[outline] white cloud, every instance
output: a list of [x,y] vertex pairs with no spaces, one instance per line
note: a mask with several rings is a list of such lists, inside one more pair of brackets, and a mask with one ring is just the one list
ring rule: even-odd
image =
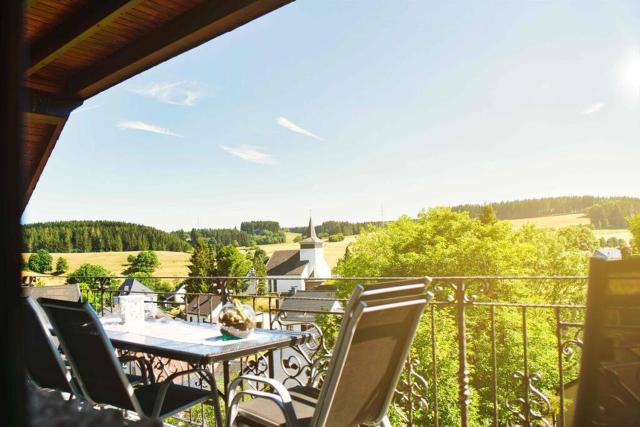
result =
[[285,117],[277,117],[276,120],[277,124],[293,132],[301,134],[315,139],[319,141],[325,141],[323,138],[295,124]]
[[601,110],[605,105],[605,103],[601,102],[597,102],[599,103],[595,103],[591,104],[584,109],[579,113],[582,115],[591,115]]
[[130,89],[130,91],[143,96],[150,97],[167,104],[186,106],[194,106],[198,100],[205,96],[205,92],[201,84],[185,81],[177,81],[175,82],[159,82],[153,83],[144,87]]
[[230,154],[237,157],[241,159],[249,162],[268,165],[272,165],[278,163],[271,154],[264,152],[263,148],[247,145],[243,145],[231,147],[222,145],[221,148]]
[[165,135],[177,137],[181,137],[181,135],[171,131],[171,130],[164,128],[151,124],[146,123],[141,121],[122,121],[117,124],[117,128],[124,129],[131,129],[138,130],[160,134]]

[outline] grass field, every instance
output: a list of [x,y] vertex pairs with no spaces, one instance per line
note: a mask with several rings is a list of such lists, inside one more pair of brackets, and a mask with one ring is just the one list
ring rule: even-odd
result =
[[[70,273],[84,263],[97,264],[104,267],[115,275],[122,275],[123,271],[127,268],[127,257],[132,254],[135,255],[139,252],[133,251],[128,252],[103,252],[81,253],[52,253],[54,267],[57,260],[61,256],[67,259]],[[189,261],[190,254],[182,252],[155,251],[159,259],[160,265],[154,273],[155,276],[186,276],[188,273],[187,265]],[[47,279],[47,284],[63,284],[66,279],[57,277]],[[30,254],[27,253],[22,255],[26,262]]]
[[[136,251],[128,252],[102,252],[80,253],[52,253],[54,267],[59,256],[67,259],[69,266],[69,271],[72,272],[84,263],[96,264],[104,267],[115,275],[123,275],[124,270],[128,267],[127,258],[130,254],[137,255]],[[153,274],[158,277],[183,277],[188,275],[188,266],[190,254],[182,252],[155,251],[161,264]],[[332,269],[337,263],[338,259],[344,255],[347,245],[355,240],[357,236],[346,236],[342,242],[325,242],[325,258]],[[287,233],[287,242],[282,244],[260,245],[269,256],[277,250],[298,249],[300,244],[293,242],[297,233]],[[61,284],[65,282],[65,277],[48,277],[45,283],[50,285]],[[30,254],[26,253],[22,255],[26,262]],[[34,274],[29,272],[30,276]]]
[[[565,215],[561,215],[511,220],[508,221],[517,229],[521,228],[524,224],[532,224],[542,228],[559,228],[572,225],[590,225],[590,219],[583,214],[569,214]],[[625,229],[598,229],[593,231],[597,238],[603,237],[606,239],[611,237],[622,238],[628,241],[632,238],[631,233]]]

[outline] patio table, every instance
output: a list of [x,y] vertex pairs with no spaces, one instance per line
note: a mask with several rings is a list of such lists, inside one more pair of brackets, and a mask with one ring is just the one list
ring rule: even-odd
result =
[[[224,369],[224,390],[221,394],[225,399],[229,380],[229,361],[264,351],[268,352],[270,375],[273,376],[273,350],[304,344],[314,338],[310,332],[296,332],[290,331],[258,329],[249,337],[242,339],[224,339],[217,325],[200,325],[174,319],[147,319],[143,322],[127,324],[121,324],[119,316],[109,315],[101,318],[103,326],[114,348],[128,352],[141,353],[154,358],[165,358],[169,361],[179,361],[188,363],[192,367],[210,366],[212,371],[214,363],[222,362]],[[220,424],[219,415],[219,402],[213,402],[216,406],[216,421]]]

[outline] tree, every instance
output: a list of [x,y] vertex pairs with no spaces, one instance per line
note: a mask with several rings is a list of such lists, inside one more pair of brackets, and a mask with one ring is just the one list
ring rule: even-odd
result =
[[329,236],[328,239],[329,242],[339,242],[344,240],[344,236],[342,233],[338,233]]
[[68,275],[67,279],[67,283],[72,284],[80,283],[87,284],[91,290],[96,290],[103,286],[107,289],[115,288],[116,282],[112,277],[112,274],[105,268],[99,265],[84,263],[77,269]]
[[68,271],[69,268],[67,260],[63,257],[59,257],[56,262],[56,266],[55,271],[58,274],[62,274]]
[[492,205],[486,205],[482,207],[479,218],[480,222],[484,224],[493,224],[497,222],[498,220],[495,209],[494,209]]
[[130,271],[133,272],[148,273],[152,273],[160,265],[156,252],[149,250],[139,252],[133,260],[130,265]]
[[[221,248],[216,255],[216,275],[219,276],[244,277],[252,266],[252,261],[248,259],[236,246],[228,245]],[[225,282],[226,288],[236,293],[246,290],[246,284],[243,280],[235,279],[230,279]]]
[[569,226],[559,229],[557,233],[559,238],[563,240],[565,245],[568,247],[585,251],[592,252],[599,247],[599,241],[595,236],[591,227],[582,225],[575,225],[573,226]]
[[632,235],[632,240],[633,248],[636,253],[640,252],[640,214],[635,214],[637,215],[627,218],[627,220],[629,225],[629,229]]
[[190,279],[188,279],[186,289],[188,293],[211,292],[214,290],[212,282],[201,277],[214,276],[216,272],[216,259],[214,250],[201,238],[198,238],[195,244],[193,253],[190,258],[189,271],[189,275]]
[[40,273],[44,273],[52,270],[52,257],[47,250],[41,249],[35,253],[31,254],[28,261],[29,270]]
[[[267,274],[266,267],[266,263],[268,258],[266,253],[262,248],[256,247],[251,258],[252,263],[256,278],[257,277],[265,277]],[[263,295],[267,293],[267,284],[266,279],[258,279],[256,290],[257,295]]]
[[[349,246],[349,254],[339,261],[336,272],[341,277],[364,276],[486,276],[508,275],[527,276],[584,275],[587,271],[588,253],[582,249],[591,239],[584,239],[585,230],[556,231],[528,225],[517,231],[506,221],[484,223],[478,219],[472,219],[467,212],[453,212],[449,209],[435,209],[419,214],[417,219],[403,217],[383,228],[362,232],[357,240]],[[417,373],[428,379],[434,367],[430,358],[425,356],[435,350],[438,363],[438,400],[441,425],[459,425],[459,409],[456,404],[458,385],[456,380],[458,343],[455,308],[446,305],[435,305],[437,331],[437,347],[432,347],[430,315],[423,316],[411,349],[412,358],[421,362],[415,368]],[[492,352],[487,309],[467,309],[466,322],[470,377],[469,390],[477,404],[470,406],[470,425],[484,425],[482,420],[491,419],[491,406],[482,403],[492,401],[492,369],[486,361]],[[493,282],[478,294],[478,302],[497,301],[519,303],[584,303],[584,288],[582,282],[565,281],[537,283],[514,280]],[[555,320],[551,312],[531,309],[528,313],[529,364],[533,371],[541,373],[540,389],[547,395],[555,395],[558,383]],[[516,310],[506,309],[495,311],[496,339],[500,344],[496,350],[496,361],[500,369],[497,375],[499,414],[508,414],[503,402],[511,402],[517,398],[508,384],[512,384],[512,373],[521,369],[522,358],[514,357],[515,350],[521,346],[521,316]],[[354,282],[337,280],[336,284],[340,296],[347,297],[352,291]],[[432,425],[431,411],[414,414],[414,425]],[[447,287],[443,285],[441,290],[434,289],[438,303],[446,302]],[[577,377],[577,372],[566,369],[565,379]],[[470,281],[466,285],[482,287],[482,283]],[[502,415],[499,425],[507,424],[506,415]]]

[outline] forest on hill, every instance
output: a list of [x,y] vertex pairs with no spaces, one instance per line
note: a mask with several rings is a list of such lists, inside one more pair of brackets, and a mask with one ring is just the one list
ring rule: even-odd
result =
[[[314,227],[317,235],[321,235],[325,236],[341,234],[346,236],[359,234],[365,227],[373,225],[380,225],[380,222],[369,221],[367,222],[360,222],[338,221],[333,220],[329,221],[325,221],[321,224]],[[308,226],[290,227],[286,230],[295,233],[299,233],[303,235],[303,237],[308,237]]]
[[[284,243],[287,240],[284,231],[280,230],[280,226],[278,222],[272,221],[253,221],[249,222],[243,222],[240,230],[236,228],[207,228],[193,229],[189,232],[182,230],[171,232],[175,235],[194,246],[198,240],[204,240],[211,248],[219,248],[228,245],[249,247],[257,245],[266,244]],[[261,223],[270,223],[269,227],[264,227]]]
[[[540,217],[557,215],[583,213],[591,219],[592,225],[596,228],[624,228],[628,226],[626,218],[640,212],[640,198],[626,197],[567,196],[565,197],[554,197],[489,203],[494,209],[498,218],[502,220]],[[473,218],[478,217],[484,204],[467,204],[451,207],[454,212],[468,211]]]
[[59,221],[57,222],[36,223],[23,225],[23,252],[33,252],[43,249],[52,252],[91,252],[156,250],[163,251],[188,251],[191,247],[189,243],[175,235],[149,226],[123,222],[109,221]]

